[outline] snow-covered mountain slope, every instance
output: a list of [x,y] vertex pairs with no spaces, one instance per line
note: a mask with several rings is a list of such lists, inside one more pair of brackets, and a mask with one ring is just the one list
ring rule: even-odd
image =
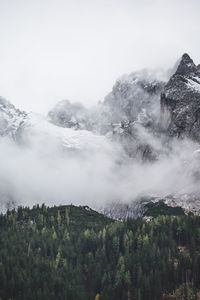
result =
[[44,148],[48,143],[51,145],[56,145],[66,150],[76,150],[88,152],[93,151],[97,152],[100,151],[111,151],[111,144],[109,140],[104,136],[98,135],[86,130],[76,130],[69,128],[63,128],[56,126],[52,124],[43,116],[31,113],[27,115],[27,117],[21,128],[21,137],[35,143],[43,144]]
[[43,147],[55,147],[65,150],[78,150],[83,152],[92,151],[103,151],[107,152],[111,151],[111,144],[109,140],[104,136],[98,135],[86,130],[75,130],[71,128],[63,128],[55,125],[49,122],[47,118],[35,113],[27,113],[23,112],[18,109],[8,101],[0,97],[0,132],[1,136],[8,136],[14,139],[15,141],[24,145],[38,146]]

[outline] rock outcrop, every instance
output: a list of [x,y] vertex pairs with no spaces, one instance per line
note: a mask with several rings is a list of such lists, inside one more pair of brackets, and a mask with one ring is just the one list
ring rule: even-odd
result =
[[200,67],[195,65],[193,61],[188,54],[184,54],[174,75],[170,79],[168,83],[167,83],[161,96],[161,123],[163,127],[170,136],[177,137],[188,137],[198,141],[200,141]]

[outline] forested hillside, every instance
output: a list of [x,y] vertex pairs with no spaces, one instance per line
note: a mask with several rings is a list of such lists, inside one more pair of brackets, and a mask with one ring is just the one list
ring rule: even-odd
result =
[[0,215],[0,300],[7,300],[98,300],[125,300],[200,299],[200,217],[191,215],[169,216],[158,216],[154,218],[130,220],[122,222],[112,220],[86,207],[64,206],[49,208],[44,205],[32,208],[19,208]]

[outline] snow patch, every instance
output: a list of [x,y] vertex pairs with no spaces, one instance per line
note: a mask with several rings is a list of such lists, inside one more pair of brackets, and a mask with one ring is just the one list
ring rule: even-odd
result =
[[198,92],[200,92],[200,78],[198,77],[192,77],[192,79],[190,78],[186,80],[188,81],[187,85],[189,88],[194,90]]

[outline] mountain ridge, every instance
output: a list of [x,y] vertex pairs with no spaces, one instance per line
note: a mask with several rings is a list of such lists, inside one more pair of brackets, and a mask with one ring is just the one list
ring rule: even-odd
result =
[[[137,199],[142,198],[145,193],[152,196],[156,201],[163,199],[164,203],[174,206],[175,205],[194,211],[199,211],[198,201],[200,193],[198,189],[199,173],[198,169],[200,165],[199,157],[200,125],[200,73],[199,66],[195,64],[188,54],[183,54],[178,66],[167,82],[160,80],[150,71],[139,71],[120,77],[114,85],[111,92],[105,97],[104,101],[100,103],[94,108],[90,110],[85,109],[83,105],[65,100],[60,102],[44,117],[37,114],[24,112],[17,109],[5,99],[0,98],[0,136],[11,138],[19,145],[35,149],[42,155],[47,155],[46,151],[52,147],[51,153],[52,157],[57,150],[66,151],[66,155],[79,153],[81,155],[89,157],[93,153],[98,153],[114,158],[114,168],[119,171],[119,165],[126,166],[130,165],[130,169],[126,169],[130,173],[133,165],[136,169],[140,163],[140,171],[151,166],[156,170],[160,164],[166,167],[165,160],[169,165],[175,162],[177,166],[176,175],[176,181],[180,183],[168,193],[164,190],[150,191],[156,187],[150,185],[145,192],[146,185],[144,181],[144,190],[135,193],[132,200],[129,194],[129,207],[132,212],[132,206],[136,207]],[[170,177],[164,177],[167,186]],[[115,199],[117,204],[122,199]],[[125,184],[124,178],[121,184]],[[158,169],[157,174],[162,170]],[[127,177],[132,176],[127,173]]]

